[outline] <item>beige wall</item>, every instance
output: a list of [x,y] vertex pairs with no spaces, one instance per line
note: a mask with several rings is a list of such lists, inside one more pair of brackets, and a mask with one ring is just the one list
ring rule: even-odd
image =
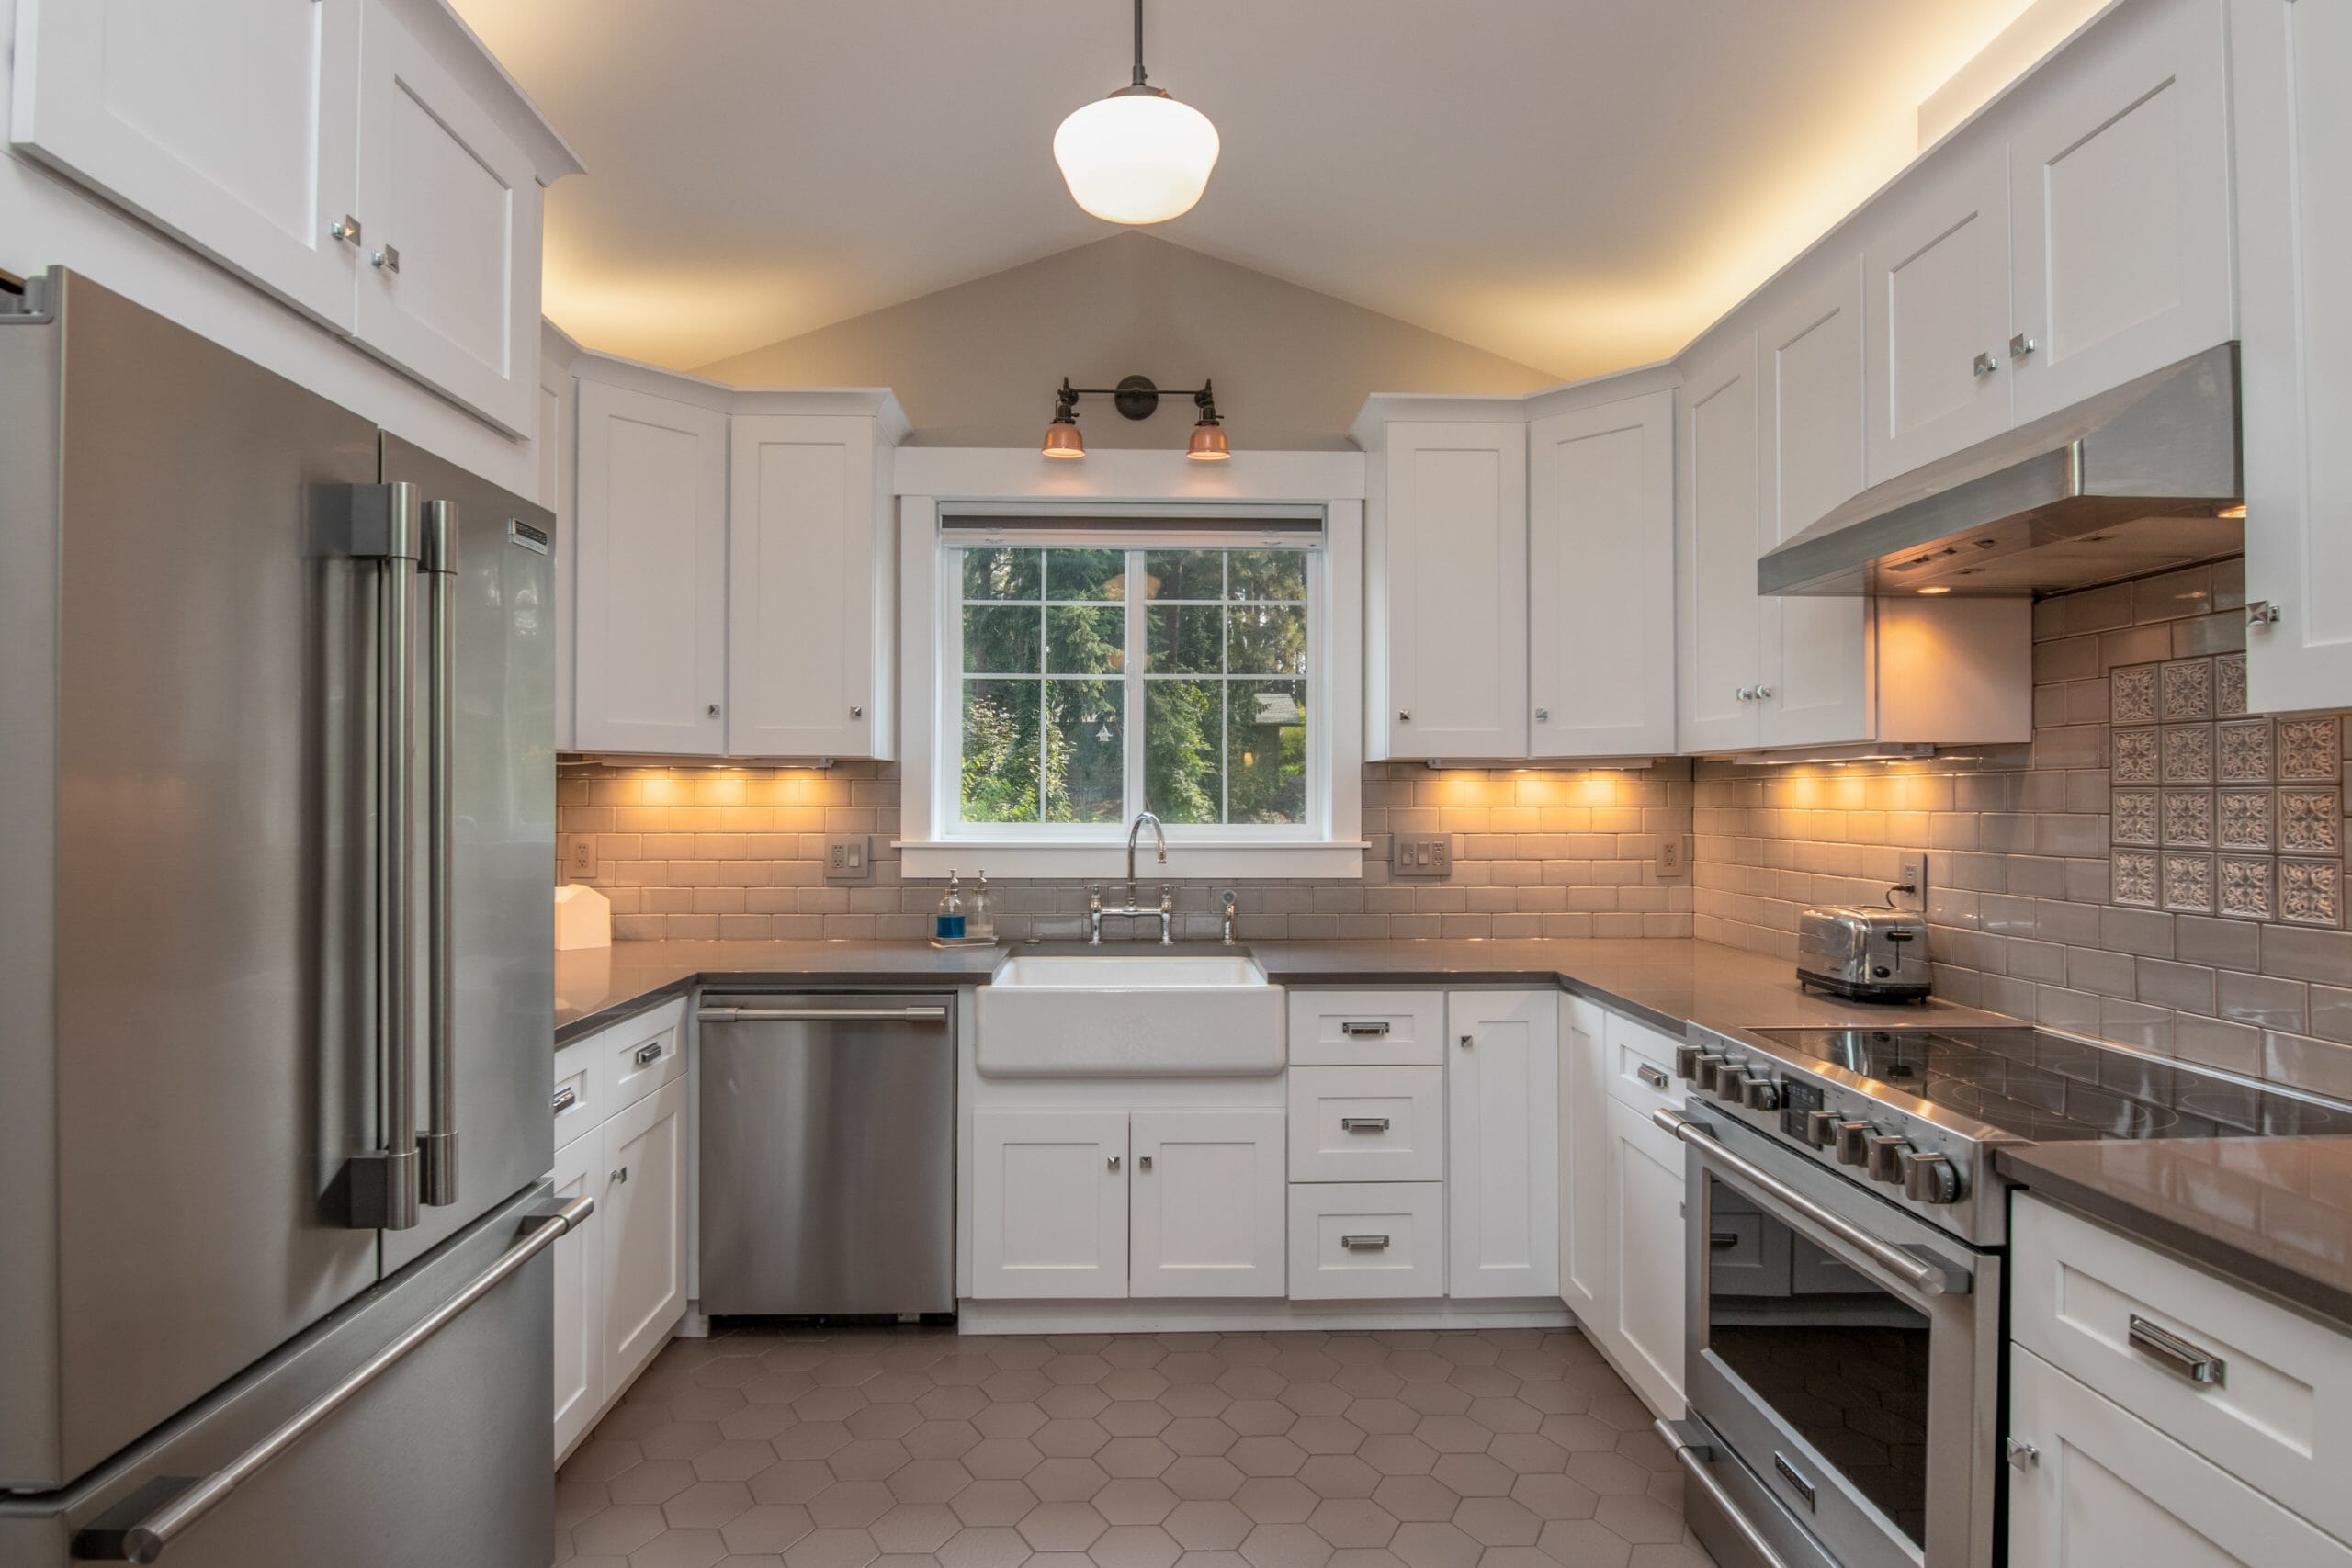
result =
[[[1329,449],[1346,446],[1344,432],[1371,391],[1517,394],[1552,385],[1556,378],[1416,326],[1141,233],[1126,232],[700,367],[698,374],[741,386],[889,386],[909,412],[916,445],[999,446],[1036,443],[1051,413],[1052,390],[1066,375],[1077,386],[1109,387],[1127,374],[1145,374],[1164,388],[1192,388],[1211,378],[1236,449]],[[1081,404],[1080,424],[1091,447],[1181,447],[1193,420],[1190,400],[1165,400],[1150,421],[1128,422],[1098,398]]]

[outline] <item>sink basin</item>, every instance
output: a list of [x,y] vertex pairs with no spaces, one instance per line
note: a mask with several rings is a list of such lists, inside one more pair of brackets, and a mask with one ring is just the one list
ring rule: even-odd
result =
[[998,967],[989,985],[977,991],[977,1070],[999,1077],[1177,1077],[1270,1075],[1281,1071],[1285,1058],[1285,996],[1253,958],[1241,953],[1119,953],[1012,955]]

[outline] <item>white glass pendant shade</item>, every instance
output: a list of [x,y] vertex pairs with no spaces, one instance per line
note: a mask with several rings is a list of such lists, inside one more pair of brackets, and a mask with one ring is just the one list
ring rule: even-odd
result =
[[1090,214],[1113,222],[1133,225],[1156,223],[1178,217],[1198,203],[1221,147],[1215,126],[1201,111],[1148,88],[1127,90],[1081,107],[1063,121],[1054,139],[1054,154],[1075,202]]

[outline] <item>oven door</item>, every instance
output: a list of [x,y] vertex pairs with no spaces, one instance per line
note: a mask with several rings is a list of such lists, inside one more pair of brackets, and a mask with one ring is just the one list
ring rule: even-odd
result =
[[1862,1182],[1830,1169],[1726,1116],[1705,1119],[1663,1111],[1657,1117],[1685,1143],[1688,1178],[1686,1388],[1691,1410],[1786,1513],[1785,1518],[1750,1520],[1770,1535],[1795,1521],[1843,1568],[1983,1568],[1993,1562],[2001,1277],[1999,1255],[1978,1252],[1875,1195]]

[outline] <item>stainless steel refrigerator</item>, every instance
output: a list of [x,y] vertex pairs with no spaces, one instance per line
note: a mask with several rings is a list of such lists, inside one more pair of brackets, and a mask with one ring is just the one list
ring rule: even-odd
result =
[[550,1555],[551,1241],[586,1215],[549,1199],[553,638],[548,515],[78,275],[57,270],[0,316],[0,1565],[153,1560],[190,1568],[537,1568]]

